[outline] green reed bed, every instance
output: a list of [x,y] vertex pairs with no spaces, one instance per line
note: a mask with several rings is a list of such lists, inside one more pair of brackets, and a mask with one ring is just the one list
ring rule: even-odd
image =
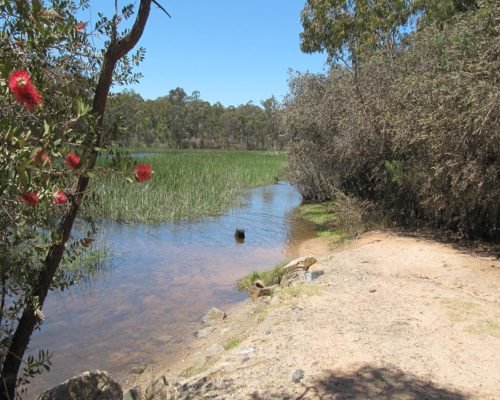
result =
[[[264,152],[222,151],[180,151],[169,150],[140,159],[140,163],[151,163],[154,172],[153,179],[143,183],[128,183],[119,176],[109,176],[97,178],[93,181],[92,191],[100,200],[99,205],[91,209],[83,210],[98,219],[103,218],[133,222],[156,223],[164,221],[174,222],[183,219],[196,219],[206,216],[218,215],[231,207],[237,206],[241,201],[241,189],[272,183],[280,177],[286,162],[285,153]],[[145,148],[137,151],[146,152]]]

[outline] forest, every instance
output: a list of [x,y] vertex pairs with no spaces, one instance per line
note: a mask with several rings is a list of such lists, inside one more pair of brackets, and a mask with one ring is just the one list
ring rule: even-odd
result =
[[269,149],[278,150],[284,147],[277,128],[279,104],[275,97],[263,100],[259,106],[251,102],[242,105],[225,107],[219,102],[212,104],[201,99],[197,91],[188,96],[182,88],[178,87],[169,91],[168,95],[152,100],[145,100],[137,93],[127,90],[110,96],[104,124],[110,142],[120,146],[149,146],[158,145],[171,148],[240,149],[256,150]]

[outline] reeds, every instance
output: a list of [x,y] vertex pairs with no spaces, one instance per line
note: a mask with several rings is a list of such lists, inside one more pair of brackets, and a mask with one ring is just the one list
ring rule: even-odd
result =
[[[185,219],[191,220],[220,214],[241,203],[243,189],[276,182],[282,174],[286,161],[285,153],[267,152],[168,150],[141,158],[140,163],[151,163],[154,172],[152,180],[142,183],[128,183],[119,175],[104,176],[96,178],[93,183],[90,195],[96,196],[98,201],[86,206],[83,212],[97,219],[109,219],[121,221],[146,223],[173,222]],[[143,148],[140,152],[148,152]]]

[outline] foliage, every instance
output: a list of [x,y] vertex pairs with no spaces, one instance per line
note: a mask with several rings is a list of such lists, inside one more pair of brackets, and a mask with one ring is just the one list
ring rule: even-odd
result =
[[201,99],[196,91],[189,97],[181,87],[169,91],[169,95],[152,100],[143,100],[140,95],[132,91],[125,91],[111,96],[105,119],[105,129],[108,142],[124,146],[145,146],[160,145],[175,148],[271,149],[282,149],[282,142],[277,131],[277,112],[279,105],[274,97],[261,102],[264,109],[251,103],[232,107],[224,107],[221,103],[212,104]]
[[[140,53],[130,59],[117,57],[115,53],[95,48],[92,35],[101,32],[110,33],[107,49],[121,46],[121,55],[125,56],[133,42],[140,37],[140,24],[130,31],[135,37],[117,31],[118,17],[128,18],[127,9],[122,16],[117,12],[111,21],[101,17],[92,31],[74,17],[78,11],[88,6],[88,1],[34,0],[30,2],[22,1],[0,1],[0,143],[0,304],[0,353],[1,375],[0,398],[14,398],[17,385],[20,390],[33,376],[50,367],[49,353],[43,349],[37,357],[23,358],[33,330],[40,328],[43,321],[42,306],[49,290],[66,288],[85,277],[84,269],[71,267],[71,262],[84,254],[93,233],[92,226],[71,237],[72,226],[90,179],[95,173],[94,162],[100,149],[101,119],[113,71],[118,82],[131,82],[131,67],[141,59]],[[148,1],[141,1],[142,29],[147,19]],[[130,170],[122,172],[129,180],[133,175],[132,164],[127,164]],[[140,179],[144,180],[147,176],[141,172]],[[18,379],[21,362],[23,372]],[[59,268],[64,257],[64,268]]]
[[262,281],[265,287],[271,286],[280,283],[281,279],[284,275],[283,268],[286,265],[288,261],[284,261],[275,265],[272,269],[263,271],[255,271],[238,280],[236,283],[236,288],[240,291],[251,291],[254,282],[258,280]]
[[332,67],[328,75],[297,74],[291,79],[289,98],[285,101],[282,125],[289,152],[288,175],[307,200],[335,199],[341,193],[371,202],[384,209],[391,219],[402,224],[425,224],[458,231],[467,237],[500,238],[500,187],[499,74],[499,39],[498,24],[500,9],[497,1],[478,2],[478,9],[460,13],[436,23],[429,23],[410,35],[396,47],[382,47],[363,60],[357,77],[338,65]]
[[134,184],[124,184],[123,179],[113,174],[97,177],[91,193],[101,199],[99,204],[92,203],[84,204],[84,212],[97,218],[154,223],[165,221],[177,221],[181,219],[196,219],[211,215],[217,215],[236,205],[241,201],[242,189],[275,182],[281,175],[286,161],[285,153],[208,150],[166,150],[161,153],[153,153],[145,160],[152,165],[155,172],[154,181],[140,185]]
[[404,0],[377,1],[361,0],[308,0],[301,14],[302,25],[304,29],[301,35],[301,49],[308,53],[322,51],[326,51],[330,60],[335,61],[348,57],[346,64],[355,61],[361,53],[376,48],[381,45],[385,45],[395,43],[402,27],[407,23],[414,10],[412,1]]

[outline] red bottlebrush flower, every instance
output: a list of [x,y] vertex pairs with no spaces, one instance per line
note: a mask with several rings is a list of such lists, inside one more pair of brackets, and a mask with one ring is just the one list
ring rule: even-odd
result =
[[152,170],[150,165],[144,164],[137,164],[135,167],[135,177],[138,182],[142,182],[150,179],[152,175]]
[[50,157],[48,157],[47,153],[43,152],[42,149],[37,149],[33,158],[32,161],[40,166],[42,166],[45,162],[45,164],[49,165],[51,164],[51,160]]
[[70,151],[67,155],[65,161],[66,165],[67,165],[72,169],[76,169],[79,165],[81,160],[80,159],[73,151]]
[[63,204],[67,202],[68,202],[68,198],[65,192],[61,190],[60,190],[53,194],[52,201],[53,204]]
[[38,105],[42,103],[42,99],[39,93],[32,83],[29,74],[25,71],[20,70],[16,70],[11,73],[8,79],[8,85],[10,90],[14,96],[17,102],[24,106],[26,108],[31,111]]
[[85,31],[85,30],[87,26],[87,22],[80,22],[76,24],[75,25],[75,29],[80,32]]
[[33,207],[37,205],[40,201],[40,199],[36,192],[28,192],[21,195],[20,198],[21,201],[24,202]]

